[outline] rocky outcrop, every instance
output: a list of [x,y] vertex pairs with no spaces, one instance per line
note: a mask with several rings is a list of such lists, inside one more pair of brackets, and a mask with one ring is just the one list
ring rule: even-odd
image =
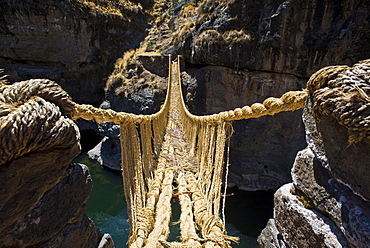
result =
[[305,208],[303,203],[297,199],[296,195],[290,192],[294,189],[292,184],[286,184],[280,188],[275,194],[274,209],[274,214],[275,224],[285,243],[290,247],[346,247],[347,243],[339,229],[326,217],[315,210]]
[[0,120],[1,124],[0,135],[1,139],[0,160],[0,247],[97,247],[102,236],[85,213],[86,205],[92,186],[92,182],[88,169],[85,165],[72,163],[73,158],[79,154],[80,150],[78,127],[69,118],[71,108],[68,95],[54,82],[47,80],[31,80],[7,85],[0,83],[0,107],[1,111]]
[[[53,0],[41,1],[36,4],[32,1],[15,0],[0,2],[0,35],[1,39],[0,48],[0,68],[5,68],[10,81],[18,81],[33,78],[48,78],[57,82],[78,102],[99,105],[104,98],[104,92],[105,80],[112,71],[115,60],[121,56],[124,51],[137,47],[139,43],[145,36],[145,29],[147,16],[143,11],[141,5],[134,4],[129,1],[89,1],[73,0],[65,1]],[[148,7],[147,2],[143,0],[144,7]]]
[[279,233],[276,227],[274,219],[269,219],[266,226],[262,231],[258,238],[258,243],[259,243],[261,247],[272,248],[289,248],[289,246],[284,242],[283,238]]
[[[89,150],[87,154],[90,159],[96,160],[99,164],[109,168],[113,170],[121,170],[121,155],[119,138],[116,136],[111,135],[113,134],[106,134],[109,136],[105,136],[93,149]],[[118,125],[114,125],[114,126],[118,128]]]
[[[368,97],[370,93],[369,68],[369,59],[352,67],[339,67],[325,68],[313,76],[310,82],[317,82],[315,87],[309,86],[313,91],[306,105],[303,115],[308,147],[297,154],[291,173],[292,175],[293,183],[285,185],[275,193],[274,218],[259,237],[259,242],[262,247],[314,247],[367,247],[370,241],[370,198],[368,193],[370,175],[368,169],[370,165],[369,151],[370,147],[368,129],[370,104]],[[322,106],[336,106],[335,111],[323,111]],[[336,119],[339,113],[344,114],[342,109],[346,109],[345,117]],[[352,124],[361,119],[361,125],[356,125],[355,130]],[[332,89],[339,94],[335,97],[330,94]],[[345,124],[341,120],[350,117]],[[326,90],[321,92],[320,88]]]
[[[165,98],[167,82],[166,77],[168,73],[168,57],[159,55],[150,55],[143,53],[132,51],[128,51],[121,59],[117,61],[116,69],[107,81],[106,92],[106,99],[100,106],[100,108],[139,114],[150,114],[158,111]],[[105,122],[98,124],[98,132],[104,137],[97,146],[88,152],[89,157],[97,161],[101,164],[111,169],[117,170],[121,170],[121,150],[119,138],[120,136],[120,126],[115,124]]]

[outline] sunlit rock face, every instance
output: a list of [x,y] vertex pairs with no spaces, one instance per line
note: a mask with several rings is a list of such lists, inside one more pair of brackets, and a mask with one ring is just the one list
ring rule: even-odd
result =
[[178,28],[172,43],[167,49],[181,54],[190,62],[196,64],[202,64],[221,65],[229,67],[242,68],[271,71],[281,73],[289,73],[304,77],[309,76],[317,70],[327,65],[338,64],[352,64],[360,60],[370,57],[370,51],[365,41],[369,35],[369,22],[367,18],[370,8],[366,1],[268,1],[238,0],[240,1],[204,1],[193,11],[189,3],[178,12],[183,17],[174,21]]

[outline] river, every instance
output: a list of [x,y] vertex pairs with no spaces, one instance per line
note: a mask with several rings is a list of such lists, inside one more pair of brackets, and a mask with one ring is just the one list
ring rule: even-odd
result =
[[[104,168],[94,160],[90,160],[84,152],[73,161],[84,164],[88,166],[93,180],[93,188],[90,197],[87,202],[87,215],[103,233],[110,233],[114,241],[116,248],[123,248],[128,246],[126,244],[129,232],[129,227],[126,204],[123,191],[121,173]],[[262,191],[248,192],[239,190],[235,188],[230,188],[228,194],[234,194],[227,197],[225,214],[226,216],[226,227],[229,235],[233,236],[237,236],[241,239],[239,244],[233,244],[232,247],[254,248],[259,247],[256,240],[259,234],[266,224],[268,219],[272,217],[273,205],[273,191]],[[170,240],[176,240],[179,235],[179,225],[170,226],[171,232]],[[179,212],[179,206],[173,206],[174,211],[173,218],[178,218]]]

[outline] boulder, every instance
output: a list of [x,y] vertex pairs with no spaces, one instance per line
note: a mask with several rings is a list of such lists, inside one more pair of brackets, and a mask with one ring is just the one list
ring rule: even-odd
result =
[[83,215],[81,220],[73,223],[69,224],[62,229],[60,233],[59,233],[50,240],[40,245],[39,247],[46,248],[50,248],[59,247],[63,248],[78,247],[88,247],[95,248],[99,242],[99,238],[100,232],[97,231],[95,226],[93,222],[85,215]]
[[293,184],[290,183],[283,186],[275,193],[274,200],[274,217],[276,226],[285,243],[286,243],[291,247],[305,247],[309,248],[314,247],[347,247],[347,242],[339,228],[334,225],[329,219],[315,210],[306,208],[302,202],[296,198],[298,197],[290,192],[294,191]]
[[114,248],[114,244],[112,238],[109,234],[104,234],[98,246],[98,248]]
[[257,240],[261,247],[270,248],[289,248],[289,247],[284,241],[281,235],[277,229],[275,224],[275,220],[273,219],[269,219],[269,220],[266,225],[266,226],[261,232]]
[[[98,235],[92,222],[86,217],[85,212],[86,208],[85,203],[89,196],[92,187],[92,183],[88,169],[85,165],[79,164],[75,164],[74,166],[70,166],[66,174],[59,183],[49,190],[42,197],[25,216],[20,215],[15,225],[2,232],[2,237],[0,238],[5,246],[15,245],[21,247],[35,245],[44,247],[54,247],[45,243],[54,244],[60,242],[62,247],[68,247],[61,244],[68,243],[67,239],[71,239],[70,236],[76,235],[74,229],[79,229],[80,234],[72,238],[83,243],[89,243],[89,246],[83,247],[94,247],[98,241]],[[17,198],[20,203],[22,198]],[[79,227],[71,227],[74,225]]]
[[100,165],[104,166],[113,170],[121,170],[121,158],[120,143],[118,139],[111,138],[107,136],[105,136],[100,143],[90,150],[87,152],[89,158],[97,161]]
[[49,191],[58,184],[71,168],[70,165],[71,161],[80,151],[77,143],[68,150],[61,150],[39,153],[28,154],[22,157],[15,159],[8,164],[0,166],[0,200],[0,214],[1,218],[0,225],[0,231],[2,238],[9,228],[21,222],[25,215],[30,212],[41,199],[45,193]]

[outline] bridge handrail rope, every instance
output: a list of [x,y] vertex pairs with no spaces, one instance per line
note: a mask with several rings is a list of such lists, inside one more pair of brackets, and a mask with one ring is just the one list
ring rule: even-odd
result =
[[[273,115],[281,112],[297,110],[303,108],[308,94],[308,91],[290,91],[285,93],[279,98],[272,97],[268,98],[261,103],[255,103],[250,106],[247,105],[241,108],[237,108],[233,110],[225,111],[215,114],[200,116],[193,115],[188,111],[190,117],[196,120],[209,122],[230,121],[261,117],[267,115]],[[139,124],[150,120],[160,115],[165,108],[165,106],[157,113],[150,115],[144,115],[121,112],[115,112],[114,110],[97,108],[90,105],[73,103],[74,112],[72,116],[73,119],[78,119],[80,118],[88,120],[93,120],[97,122],[112,122],[116,124],[135,123]]]

